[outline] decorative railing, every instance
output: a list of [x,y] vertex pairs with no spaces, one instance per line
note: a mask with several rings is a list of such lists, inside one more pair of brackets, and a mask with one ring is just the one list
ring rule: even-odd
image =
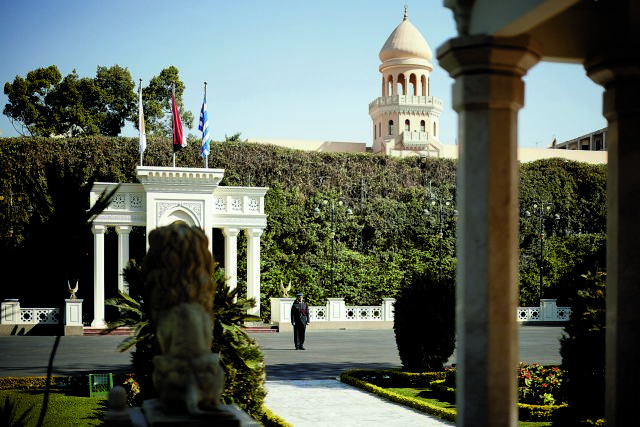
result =
[[19,324],[60,324],[60,308],[20,308],[19,317]]
[[520,322],[557,322],[568,321],[571,313],[571,307],[557,307],[555,299],[542,299],[540,307],[519,307],[517,310],[517,320]]
[[[394,310],[393,305],[396,299],[390,298],[383,298],[383,305],[375,306],[346,306],[343,298],[329,298],[326,305],[322,306],[309,306],[311,322],[380,322],[387,321],[392,322],[394,318]],[[280,324],[287,324],[291,322],[290,315],[291,307],[294,301],[294,298],[271,298],[272,314],[271,321]]]
[[63,324],[66,326],[82,326],[82,299],[66,299],[64,317],[62,316],[60,308],[24,308],[20,306],[20,302],[16,299],[5,299],[0,305],[0,325],[52,325]]

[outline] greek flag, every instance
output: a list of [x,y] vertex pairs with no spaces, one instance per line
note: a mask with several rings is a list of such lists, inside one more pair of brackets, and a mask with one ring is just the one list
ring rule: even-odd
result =
[[203,104],[201,109],[199,121],[199,125],[198,129],[202,132],[202,148],[201,152],[204,159],[210,154],[210,137],[209,128],[207,107],[206,100],[206,93],[204,96]]

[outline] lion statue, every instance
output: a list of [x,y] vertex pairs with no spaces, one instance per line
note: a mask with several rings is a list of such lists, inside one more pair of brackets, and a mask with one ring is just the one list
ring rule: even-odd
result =
[[217,410],[224,385],[224,373],[219,361],[219,355],[211,352],[213,319],[212,311],[215,288],[212,278],[214,264],[208,245],[208,239],[202,230],[179,221],[170,225],[155,229],[149,233],[149,250],[143,263],[143,272],[150,297],[151,321],[154,327],[161,353],[154,357],[153,381],[165,413],[200,415]]

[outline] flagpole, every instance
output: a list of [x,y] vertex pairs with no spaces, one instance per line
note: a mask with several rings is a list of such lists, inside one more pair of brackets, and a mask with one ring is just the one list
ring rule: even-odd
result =
[[175,169],[175,161],[176,155],[174,145],[175,131],[174,112],[173,110],[175,107],[173,100],[174,97],[175,99],[175,86],[176,85],[172,84],[172,100],[171,105],[172,115],[172,143],[171,147],[172,153],[172,165]]
[[[142,102],[141,84],[142,80],[140,77],[139,82],[139,101],[140,99],[139,105],[139,109],[142,109]],[[140,149],[140,166],[143,166],[143,151],[144,150]],[[140,135],[141,139],[143,134],[143,129],[139,129]],[[142,122],[141,124],[139,119],[139,127],[144,125],[143,124]],[[139,110],[139,118],[144,116],[141,116],[141,112]]]
[[[206,97],[207,91],[206,92],[207,87],[207,83],[205,80],[204,85],[204,98],[206,101]],[[205,158],[205,168],[208,168],[208,155],[206,155]]]

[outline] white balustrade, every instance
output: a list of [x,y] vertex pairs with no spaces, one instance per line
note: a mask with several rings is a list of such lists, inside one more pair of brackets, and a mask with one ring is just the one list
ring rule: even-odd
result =
[[556,299],[542,299],[540,307],[519,307],[517,310],[517,320],[520,322],[555,322],[568,321],[571,313],[571,307],[557,307],[556,303]]

